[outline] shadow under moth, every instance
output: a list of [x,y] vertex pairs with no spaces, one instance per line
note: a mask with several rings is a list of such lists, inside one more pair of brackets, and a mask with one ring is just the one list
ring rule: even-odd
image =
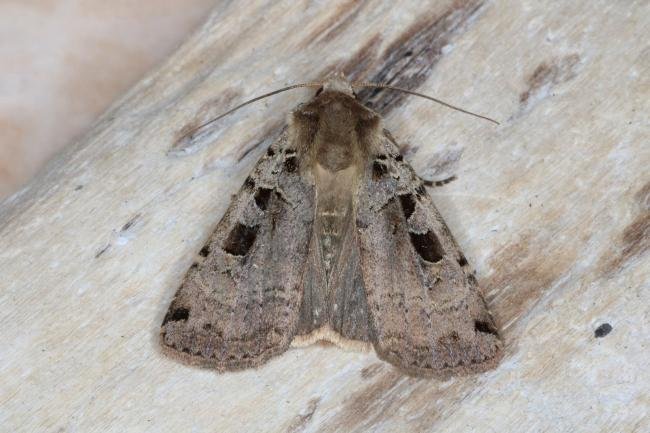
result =
[[454,375],[482,372],[496,366],[502,355],[502,341],[469,266],[420,179],[399,152],[399,148],[378,114],[358,102],[351,83],[341,74],[334,74],[321,84],[314,98],[290,112],[287,128],[258,161],[199,255],[201,259],[190,267],[167,312],[161,327],[161,342],[165,352],[187,363],[226,371],[255,367],[293,347],[324,340],[348,348],[373,347],[378,357],[411,375],[444,378]]

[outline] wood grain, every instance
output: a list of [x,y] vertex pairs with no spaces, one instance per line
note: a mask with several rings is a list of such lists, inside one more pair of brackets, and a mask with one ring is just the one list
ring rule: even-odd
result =
[[[645,43],[650,14],[648,2],[417,1],[393,2],[373,0],[322,2],[219,2],[205,25],[164,64],[114,104],[83,140],[69,147],[23,190],[6,200],[0,211],[0,303],[3,315],[0,343],[0,423],[10,431],[434,431],[438,432],[495,431],[639,432],[650,430],[647,320],[650,315],[650,176],[649,171],[650,51]],[[179,364],[161,355],[157,342],[158,327],[177,286],[254,162],[281,130],[285,113],[310,94],[305,90],[282,94],[225,118],[188,142],[177,141],[183,132],[245,99],[289,83],[316,80],[339,68],[355,79],[382,80],[423,92],[503,121],[500,128],[404,95],[371,91],[361,97],[379,111],[415,169],[435,181],[455,175],[458,179],[430,192],[488,294],[488,303],[505,333],[506,357],[497,370],[478,376],[441,382],[405,377],[371,355],[318,346],[292,350],[258,370],[221,375]],[[596,337],[595,330],[605,322],[613,327],[607,335]]]

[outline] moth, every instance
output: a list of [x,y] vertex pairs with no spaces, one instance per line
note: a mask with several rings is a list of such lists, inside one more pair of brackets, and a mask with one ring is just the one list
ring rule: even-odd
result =
[[162,351],[190,364],[227,371],[256,367],[291,348],[324,340],[346,348],[374,348],[378,357],[410,375],[443,378],[455,375],[483,372],[496,366],[502,355],[502,341],[467,261],[428,194],[424,184],[401,154],[380,115],[358,102],[352,84],[341,74],[333,74],[324,81],[311,101],[299,105],[289,114],[287,127],[256,164],[187,274],[173,299],[161,327]]

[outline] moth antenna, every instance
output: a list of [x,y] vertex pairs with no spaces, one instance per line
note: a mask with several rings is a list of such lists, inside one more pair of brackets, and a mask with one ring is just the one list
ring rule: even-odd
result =
[[492,122],[497,125],[501,124],[493,119],[461,108],[433,97],[424,94],[393,86],[386,84],[381,84],[362,82],[358,83],[352,83],[352,87],[363,88],[363,87],[370,88],[382,88],[399,91],[408,94],[424,98],[432,101],[449,108],[475,117]]
[[243,107],[259,100],[269,97],[282,92],[298,88],[307,87],[320,87],[324,84],[316,82],[309,83],[302,83],[288,86],[262,95],[255,97],[240,104],[226,112],[192,129],[184,134],[179,140],[180,141],[186,137],[194,135],[198,131],[211,124]]

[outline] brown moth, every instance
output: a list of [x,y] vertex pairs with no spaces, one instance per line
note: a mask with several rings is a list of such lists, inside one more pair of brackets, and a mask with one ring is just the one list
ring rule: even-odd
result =
[[418,176],[403,157],[379,115],[357,101],[350,82],[340,73],[328,78],[310,102],[298,106],[289,116],[288,125],[278,140],[268,148],[242,186],[200,255],[203,259],[190,267],[170,306],[161,327],[161,341],[165,352],[188,363],[224,371],[256,367],[291,347],[323,340],[345,347],[373,347],[379,357],[411,375],[440,377],[481,372],[496,367],[502,355],[502,341],[466,260]]

